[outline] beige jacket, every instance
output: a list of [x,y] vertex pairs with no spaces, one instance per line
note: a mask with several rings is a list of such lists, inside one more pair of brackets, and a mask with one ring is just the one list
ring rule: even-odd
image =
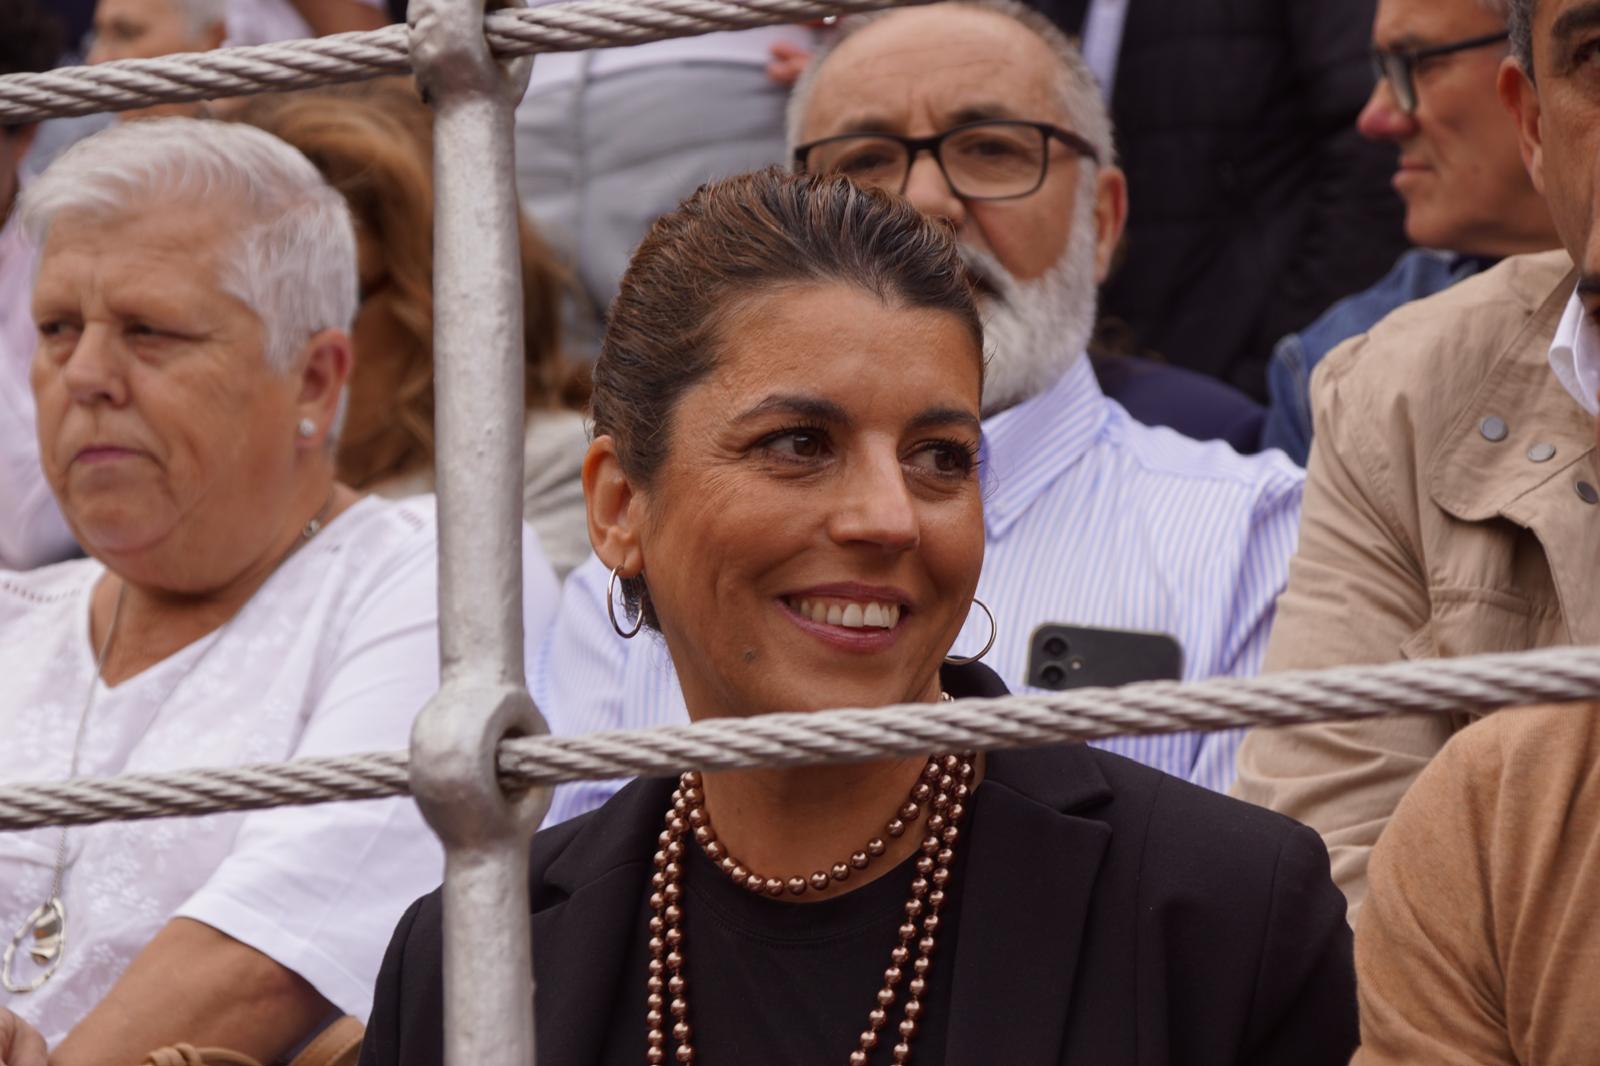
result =
[[1355,943],[1363,1047],[1352,1062],[1357,1066],[1436,1064],[1575,1066],[1600,1062],[1600,1028],[1594,1024],[1600,956],[1600,705],[1578,704],[1513,710],[1494,715],[1454,738],[1403,800],[1372,857],[1371,888]]
[[[1331,354],[1314,376],[1314,429],[1299,544],[1269,643],[1266,670],[1284,670],[1600,642],[1600,515],[1594,422],[1559,384],[1548,364],[1548,350],[1576,278],[1564,252],[1517,257],[1429,299],[1408,305]],[[1240,749],[1235,795],[1302,820],[1322,834],[1354,915],[1365,893],[1367,855],[1406,789],[1465,719],[1407,717],[1372,722],[1253,731]]]

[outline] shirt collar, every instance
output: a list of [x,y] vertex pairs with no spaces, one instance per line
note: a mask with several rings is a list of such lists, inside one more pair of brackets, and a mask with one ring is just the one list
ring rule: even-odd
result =
[[1000,539],[1040,493],[1086,453],[1099,437],[1108,419],[1107,404],[1087,356],[1080,353],[1056,383],[1035,396],[984,420],[981,452],[985,523],[990,539]]
[[1574,292],[1568,302],[1549,351],[1549,363],[1556,377],[1581,408],[1592,416],[1600,415],[1600,328],[1588,314],[1578,294]]

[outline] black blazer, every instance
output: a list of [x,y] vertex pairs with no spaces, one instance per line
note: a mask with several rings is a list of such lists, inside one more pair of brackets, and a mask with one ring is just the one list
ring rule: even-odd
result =
[[[1343,897],[1330,880],[1325,849],[1315,833],[1286,818],[1199,788],[1117,756],[1079,745],[991,753],[981,788],[989,793],[973,810],[948,1036],[947,1066],[1122,1066],[1347,1063],[1357,1041],[1354,972]],[[596,812],[541,832],[534,840],[530,871],[540,1066],[589,1066],[600,1053],[652,868],[651,861],[672,781],[636,780]],[[401,920],[381,968],[361,1066],[437,1066],[442,1060],[441,909],[437,891],[414,904]],[[1005,690],[991,672],[967,671],[971,684],[946,684],[954,695],[1002,695]]]

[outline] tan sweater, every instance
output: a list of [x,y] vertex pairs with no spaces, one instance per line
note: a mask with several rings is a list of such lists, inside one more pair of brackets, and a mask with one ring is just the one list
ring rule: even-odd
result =
[[1404,798],[1371,856],[1369,897],[1355,929],[1363,1046],[1353,1064],[1523,1064],[1527,1066],[1579,1066],[1600,1063],[1600,703],[1497,712],[1453,738]]

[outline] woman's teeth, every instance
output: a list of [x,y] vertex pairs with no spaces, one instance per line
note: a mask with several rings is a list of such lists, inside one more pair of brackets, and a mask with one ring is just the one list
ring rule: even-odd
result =
[[790,607],[801,615],[815,622],[850,628],[878,628],[891,629],[898,624],[902,610],[899,604],[862,601],[789,600]]

